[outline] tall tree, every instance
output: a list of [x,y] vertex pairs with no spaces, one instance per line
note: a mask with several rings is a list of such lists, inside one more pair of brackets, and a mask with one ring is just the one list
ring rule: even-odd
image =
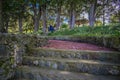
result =
[[14,24],[17,20],[18,22],[19,31],[22,32],[22,21],[25,15],[24,12],[25,14],[25,1],[23,0],[4,0],[3,3],[4,4],[6,5],[3,5],[3,23],[5,31],[8,32],[9,25],[13,24],[13,22],[10,21],[14,21],[14,22]]
[[3,19],[1,20],[3,20],[3,24],[5,32],[8,32],[9,23],[10,21],[10,17],[12,20],[13,15],[14,17],[15,9],[14,11],[15,7],[14,4],[13,6],[14,0],[10,1],[12,0],[4,0],[2,4],[5,4],[2,6],[3,10],[2,15]]
[[50,0],[42,0],[41,2],[40,0],[41,10],[42,18],[43,28],[42,29],[44,34],[46,34],[47,30],[47,9],[49,4],[50,6]]
[[23,19],[25,15],[25,8],[26,4],[24,0],[17,1],[18,5],[16,6],[18,7],[16,11],[17,11],[18,24],[19,28],[19,32],[22,33],[23,31]]
[[89,24],[90,26],[94,26],[95,20],[96,14],[95,16],[97,5],[97,0],[90,0],[90,6],[88,14],[89,18]]
[[58,30],[60,26],[61,18],[60,20],[61,13],[61,9],[63,4],[63,0],[56,0],[56,16],[57,14],[56,19],[56,30]]
[[116,15],[118,18],[119,24],[120,22],[120,0],[115,0],[116,8]]
[[70,29],[73,29],[75,24],[75,5],[71,0],[70,7],[70,20],[69,25],[70,23]]
[[43,33],[46,34],[47,27],[47,23],[46,10],[46,4],[43,4],[41,8],[42,13],[42,17],[43,27]]
[[39,0],[34,0],[36,1],[31,0],[30,2],[31,10],[33,13],[32,19],[33,19],[34,28],[34,32],[38,31],[39,27],[39,23],[41,15],[41,8]]
[[64,5],[64,1],[62,0],[51,0],[50,3],[50,8],[48,8],[52,11],[53,9],[55,13],[54,12],[55,17],[54,21],[55,19],[54,24],[54,25],[56,28],[57,31],[60,27],[61,21],[61,16],[62,6]]
[[33,6],[34,10],[33,8],[34,12],[34,30],[35,32],[38,31],[39,27],[39,22],[41,14],[40,11],[41,11],[39,6],[39,11],[36,7],[38,6],[34,5]]
[[[114,23],[120,23],[120,0],[113,0],[112,3],[112,8],[115,8],[113,9],[112,10],[111,12],[113,12],[110,18],[111,22]],[[111,8],[111,7],[110,6],[110,8]]]
[[95,18],[101,20],[99,19],[103,19],[100,21],[102,21],[102,25],[105,25],[107,20],[107,23],[111,22],[110,21],[110,15],[114,14],[114,10],[115,10],[113,2],[113,0],[97,0],[97,2],[95,14]]
[[102,19],[103,23],[103,27],[105,24],[105,8],[104,10],[105,6],[105,2],[106,0],[105,1],[103,0],[103,21]]
[[69,23],[70,29],[73,29],[75,25],[76,15],[79,14],[77,13],[82,11],[80,10],[83,8],[81,8],[83,4],[83,2],[84,0],[83,1],[79,0],[67,0],[66,3],[67,1],[66,5],[67,4],[66,8],[68,9],[69,15]]
[[2,10],[3,12],[2,8],[3,4],[3,0],[0,0],[0,32],[3,32],[1,33],[6,32],[4,30],[3,21],[3,17],[2,14],[3,14]]
[[[96,17],[97,19],[99,16],[99,19],[101,15],[102,20],[102,24],[104,27],[106,19],[106,14],[105,16],[106,12],[106,8],[107,10],[109,8],[108,4],[109,6],[108,0],[98,0],[97,4]],[[110,1],[111,0],[109,0],[109,1]]]
[[58,30],[60,26],[60,16],[61,10],[61,6],[60,4],[58,8],[57,6],[57,11],[56,24],[56,29]]
[[79,4],[78,1],[79,0],[73,1],[75,0],[66,0],[66,8],[68,9],[69,19],[69,23],[70,29],[73,29],[75,24],[75,17],[76,9],[75,9],[77,4]]

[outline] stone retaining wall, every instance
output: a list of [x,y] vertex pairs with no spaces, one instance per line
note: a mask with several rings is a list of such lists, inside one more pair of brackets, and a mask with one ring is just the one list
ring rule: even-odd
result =
[[[21,65],[22,61],[22,57],[26,52],[32,48],[43,46],[47,44],[47,38],[40,37],[36,35],[32,35],[18,34],[14,34],[0,33],[0,80],[7,80],[13,77],[14,75],[14,71],[17,65]],[[11,80],[13,80],[12,78]]]
[[7,79],[12,80],[11,78],[14,76],[14,71],[13,62],[13,58],[11,57],[1,57],[0,55],[0,80],[9,80]]
[[87,50],[89,51],[75,50],[64,50],[60,49],[62,50],[58,49],[48,49],[39,48],[35,49],[31,49],[31,52],[28,52],[30,53],[25,56],[41,57],[48,57],[55,58],[59,58],[66,59],[64,58],[73,59],[77,59],[92,60],[106,61],[109,62],[107,61],[115,63],[120,63],[120,53],[119,52],[111,51],[93,51]]
[[67,71],[76,72],[80,72],[92,74],[105,75],[120,75],[120,65],[114,65],[114,64],[99,62],[101,61],[95,62],[87,61],[87,62],[83,60],[78,60],[68,59],[70,60],[66,59],[61,59],[57,58],[59,59],[51,58],[53,59],[45,58],[29,57],[24,57],[24,60],[23,65],[35,66],[37,67],[44,68],[53,69]]

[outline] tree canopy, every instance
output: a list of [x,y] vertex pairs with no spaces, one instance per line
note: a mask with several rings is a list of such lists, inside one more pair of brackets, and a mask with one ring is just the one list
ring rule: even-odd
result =
[[[106,23],[110,24],[115,23],[120,23],[120,1],[118,0],[0,0],[0,32],[12,32],[17,33],[15,32],[25,33],[29,32],[27,33],[35,32],[33,33],[39,32],[45,34],[49,31],[47,30],[49,26],[50,25],[55,26],[53,27],[57,30],[59,30],[61,25],[65,23],[69,24],[69,28],[72,29],[77,25],[80,24],[85,24],[91,26],[95,26],[96,22],[98,22],[103,23],[100,25],[106,25]],[[85,23],[84,21],[85,19]],[[78,22],[79,20],[79,24]]]

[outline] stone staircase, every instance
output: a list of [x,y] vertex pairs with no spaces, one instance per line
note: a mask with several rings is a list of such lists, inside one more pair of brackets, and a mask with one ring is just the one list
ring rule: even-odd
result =
[[55,49],[51,49],[35,48],[37,49],[32,49],[31,52],[30,52],[23,56],[23,65],[17,68],[16,75],[16,79],[14,80],[120,80],[120,54],[119,52],[109,51],[91,51],[83,50],[85,51],[75,50],[65,50]]

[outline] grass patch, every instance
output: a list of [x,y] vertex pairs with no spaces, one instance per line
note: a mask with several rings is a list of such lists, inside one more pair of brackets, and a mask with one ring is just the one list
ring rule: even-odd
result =
[[101,26],[91,27],[87,26],[81,27],[75,27],[75,28],[71,30],[72,29],[64,29],[57,31],[53,32],[55,33],[50,33],[47,35],[52,36],[106,36],[104,37],[109,36],[118,36],[116,37],[120,36],[120,25],[115,25],[113,26]]

